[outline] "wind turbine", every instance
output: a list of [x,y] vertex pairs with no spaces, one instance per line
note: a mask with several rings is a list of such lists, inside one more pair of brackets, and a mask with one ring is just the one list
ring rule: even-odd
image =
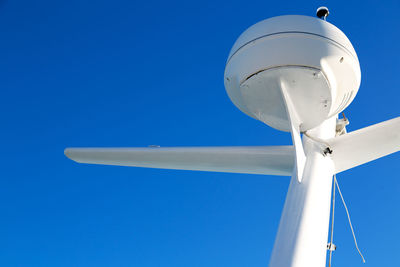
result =
[[358,91],[361,79],[361,73],[357,55],[350,41],[342,31],[325,20],[329,12],[326,8],[319,8],[317,14],[318,18],[296,15],[279,16],[264,20],[250,27],[238,38],[230,52],[226,65],[224,77],[225,88],[232,102],[244,113],[278,130],[291,132],[293,146],[223,147],[159,147],[137,148],[65,148],[65,155],[76,162],[84,163],[174,169],[292,176],[270,262],[270,267],[320,267],[325,266],[329,225],[332,178],[336,174],[400,150],[400,117],[370,126],[347,134],[345,126],[349,123],[346,118],[339,119],[338,115],[352,102]]

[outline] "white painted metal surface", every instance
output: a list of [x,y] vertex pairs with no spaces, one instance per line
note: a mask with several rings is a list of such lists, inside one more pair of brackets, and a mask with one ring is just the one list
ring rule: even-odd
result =
[[396,152],[400,150],[400,117],[383,122],[334,138],[327,140],[333,151],[332,155],[335,165],[335,174],[371,161]]
[[[276,92],[277,85],[276,80],[283,79],[296,95],[292,97],[301,121],[300,130],[304,131],[314,128],[327,119],[339,113],[349,105],[357,93],[361,79],[361,74],[357,56],[349,40],[340,30],[328,22],[312,17],[291,15],[271,18],[258,23],[246,30],[235,43],[229,55],[225,70],[225,88],[233,103],[246,114],[263,122],[279,130],[290,131],[290,123],[284,116],[282,99]],[[260,80],[264,79],[263,90],[259,90],[252,80]],[[259,98],[265,99],[268,95],[268,100],[263,103],[252,101]],[[281,73],[278,71],[290,67],[290,71]],[[308,78],[307,69],[315,76]],[[320,90],[307,90],[311,88]],[[260,74],[263,78],[257,78]],[[253,100],[249,100],[250,94]]]
[[[337,128],[341,133],[346,133],[344,120],[337,126],[337,114],[346,108],[355,97],[361,81],[361,74],[357,56],[349,40],[338,28],[323,20],[304,16],[282,16],[265,20],[251,27],[241,35],[231,50],[226,66],[224,79],[226,90],[233,103],[246,114],[277,129],[291,132],[294,146],[260,147],[125,148],[73,148],[65,150],[65,155],[71,159],[81,163],[85,163],[175,169],[264,174],[275,175],[293,175],[291,180],[270,262],[270,267],[321,267],[325,265],[326,249],[328,237],[330,198],[333,174],[340,172],[400,150],[400,117],[353,132],[335,137]],[[305,133],[301,141],[301,132]]]
[[[304,171],[303,179],[299,183],[295,172],[292,177],[286,199],[270,262],[270,267],[321,267],[325,265],[329,225],[331,188],[332,184],[332,177],[334,170],[333,160],[328,156],[323,155],[320,144],[304,136],[304,144],[307,160]],[[309,134],[316,138],[329,138],[335,135],[336,118],[332,118],[324,123],[319,127],[309,132]]]
[[[294,174],[297,178],[299,183],[302,181],[303,173],[305,167],[306,161],[306,157],[302,143],[300,134],[302,123],[303,123],[302,118],[299,112],[298,106],[294,104],[296,99],[297,91],[301,90],[292,90],[298,86],[293,86],[293,82],[297,85],[302,78],[298,77],[292,77],[292,79],[287,79],[287,77],[293,75],[280,75],[279,86],[283,101],[285,105],[285,112],[290,123],[290,129],[294,148],[295,156],[295,161]],[[288,71],[293,71],[294,74],[298,74],[299,69],[297,68],[293,70],[285,68]],[[303,85],[314,85],[309,82]],[[311,92],[313,87],[311,86],[309,88]],[[314,82],[317,84],[319,82]]]
[[129,166],[153,168],[192,170],[222,172],[276,175],[290,176],[294,165],[293,146],[260,146],[258,147],[180,147],[158,148],[69,148],[65,150],[65,155],[69,158],[80,163],[102,164],[107,165]]

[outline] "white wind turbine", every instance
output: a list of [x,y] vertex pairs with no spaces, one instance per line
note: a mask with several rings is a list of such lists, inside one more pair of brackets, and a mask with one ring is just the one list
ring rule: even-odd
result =
[[65,155],[70,159],[83,163],[174,169],[292,176],[270,262],[270,267],[320,267],[325,265],[330,213],[330,204],[333,175],[400,150],[400,117],[367,127],[347,134],[345,127],[348,123],[346,118],[338,119],[338,115],[352,102],[359,88],[361,77],[359,62],[355,50],[345,34],[336,27],[324,20],[328,14],[327,8],[319,8],[317,14],[321,19],[305,16],[294,15],[274,17],[260,22],[247,29],[238,39],[231,50],[226,65],[224,78],[226,90],[231,100],[242,112],[278,130],[291,132],[293,146],[223,147],[171,147],[127,148],[66,148]]

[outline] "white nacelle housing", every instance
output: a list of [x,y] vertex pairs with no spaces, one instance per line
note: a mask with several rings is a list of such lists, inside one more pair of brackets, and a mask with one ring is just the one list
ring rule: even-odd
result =
[[242,34],[231,49],[225,69],[224,81],[226,90],[233,103],[244,113],[265,123],[278,130],[289,131],[289,122],[284,101],[282,97],[282,87],[288,92],[296,111],[297,119],[300,125],[300,130],[304,132],[317,126],[327,119],[341,112],[352,102],[360,86],[361,76],[359,62],[354,48],[343,32],[333,25],[323,20],[307,16],[290,15],[270,18],[253,25]]

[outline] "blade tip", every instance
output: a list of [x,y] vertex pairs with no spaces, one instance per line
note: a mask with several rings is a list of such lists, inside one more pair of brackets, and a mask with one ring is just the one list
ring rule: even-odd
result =
[[76,161],[73,157],[73,150],[75,149],[69,148],[65,148],[64,150],[64,154],[67,158],[71,160]]

